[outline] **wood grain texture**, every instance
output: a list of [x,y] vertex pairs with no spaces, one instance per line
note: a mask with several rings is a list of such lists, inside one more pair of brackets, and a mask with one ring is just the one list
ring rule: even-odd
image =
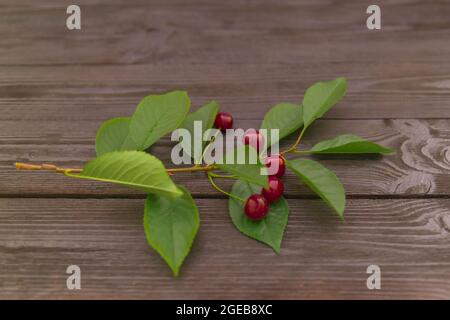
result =
[[86,66],[82,65],[52,66],[22,66],[0,67],[0,107],[3,111],[2,120],[62,120],[66,121],[101,120],[132,114],[140,99],[150,93],[160,93],[179,89],[188,90],[194,106],[199,106],[213,99],[219,102],[224,110],[231,112],[239,119],[259,119],[273,105],[280,102],[300,102],[306,89],[318,80],[332,79],[338,76],[346,76],[349,82],[348,92],[344,100],[326,114],[326,118],[336,119],[433,118],[448,118],[450,114],[450,67],[446,64],[433,62],[387,61],[364,63],[350,60],[340,63],[323,62],[317,65],[300,59],[297,64],[268,63],[263,65],[255,63],[243,64],[232,64],[220,61],[216,64],[163,64]]
[[[206,1],[159,0],[155,1],[136,0],[132,1],[96,1],[82,0],[77,3],[84,9],[83,26],[81,32],[72,32],[66,29],[64,23],[66,4],[49,0],[42,1],[38,4],[31,0],[9,1],[7,6],[1,6],[5,16],[0,25],[3,42],[0,63],[8,65],[139,64],[148,62],[162,64],[215,64],[219,61],[230,64],[267,63],[297,64],[301,61],[310,61],[334,63],[353,61],[367,62],[378,61],[408,61],[431,61],[445,63],[450,47],[445,41],[448,37],[450,9],[447,2],[430,2],[413,0],[399,1],[385,0],[378,3],[383,9],[383,32],[375,33],[365,28],[366,10],[371,1],[342,1],[335,3],[328,0],[302,1],[239,0],[222,3]],[[352,42],[352,51],[347,47]]]
[[[240,234],[231,223],[226,207],[227,200],[196,199],[201,215],[201,227],[191,253],[182,269],[181,278],[173,278],[169,269],[158,255],[146,245],[142,224],[143,199],[0,199],[0,297],[5,298],[196,298],[260,299],[273,298],[450,298],[450,213],[450,199],[422,200],[351,200],[346,213],[346,224],[341,223],[321,202],[314,200],[289,200],[291,212],[281,252],[278,256],[270,248]],[[69,264],[78,264],[82,270],[82,289],[76,292],[65,289],[66,276],[65,271]],[[371,291],[366,288],[366,267],[371,264],[380,265],[382,272],[382,291]]]
[[69,119],[104,119],[133,110],[139,99],[148,92],[160,92],[182,88],[188,90],[197,104],[212,98],[220,100],[229,111],[248,111],[241,117],[260,118],[260,111],[279,101],[298,101],[306,88],[317,80],[346,76],[350,84],[348,96],[342,106],[331,111],[327,116],[341,118],[437,118],[448,117],[450,101],[448,92],[450,75],[447,58],[450,54],[450,6],[446,3],[409,0],[377,2],[383,9],[383,32],[371,32],[365,27],[366,9],[370,1],[342,1],[335,3],[327,0],[309,1],[236,1],[221,3],[206,1],[92,1],[83,0],[78,3],[83,9],[83,26],[80,32],[67,31],[64,24],[65,4],[47,0],[39,1],[9,1],[1,7],[0,36],[2,40],[0,47],[0,107],[11,117],[31,118],[39,113],[43,119],[67,119],[67,110],[77,110]]
[[[0,3],[0,239],[0,298],[65,298],[227,298],[231,299],[322,298],[356,299],[403,298],[450,299],[450,215],[450,64],[450,5],[447,1],[383,0],[376,2],[382,9],[382,31],[369,31],[366,27],[366,8],[372,1],[288,0],[185,1],[179,0],[78,0],[82,10],[82,31],[67,31],[65,22],[67,3],[47,0],[5,0]],[[277,102],[300,102],[305,89],[316,81],[344,76],[350,81],[347,97],[306,133],[302,148],[343,133],[353,133],[397,149],[397,154],[388,157],[348,156],[317,158],[339,175],[348,192],[346,224],[339,223],[332,213],[292,175],[285,176],[287,193],[292,211],[280,255],[239,233],[230,223],[225,200],[212,189],[201,174],[175,176],[176,181],[192,190],[202,214],[200,233],[178,279],[173,279],[167,266],[146,244],[142,228],[143,194],[106,184],[74,180],[52,173],[14,171],[13,162],[49,162],[64,166],[81,166],[94,156],[94,136],[101,122],[113,117],[130,115],[143,95],[179,89],[188,90],[195,108],[213,99],[236,118],[236,127],[258,127],[265,112]],[[82,266],[82,291],[65,290],[66,267],[73,263]],[[382,291],[366,290],[366,267],[374,263],[382,268]],[[150,150],[170,166],[170,142],[167,137]],[[283,146],[293,141],[291,136]]]
[[[320,140],[328,139],[343,133],[353,133],[396,149],[396,154],[382,157],[378,156],[322,156],[314,158],[336,172],[343,182],[349,196],[381,196],[385,195],[400,196],[446,196],[450,187],[450,120],[430,120],[398,119],[394,120],[333,120],[319,121],[313,125],[304,137],[303,148],[309,148]],[[51,172],[16,171],[12,165],[15,161],[39,163],[55,163],[61,166],[82,166],[95,155],[93,139],[99,122],[86,120],[81,128],[75,123],[51,121],[46,128],[36,127],[32,123],[22,122],[22,127],[17,129],[16,122],[7,122],[8,133],[16,131],[15,136],[22,134],[21,140],[11,141],[10,137],[0,137],[3,153],[0,157],[0,178],[4,183],[0,185],[0,195],[42,195],[127,196],[146,196],[134,190],[105,183],[73,179]],[[175,181],[190,188],[195,196],[219,196],[202,173],[190,174],[183,173],[174,176]],[[294,174],[288,173],[285,178],[287,197],[309,196],[313,195],[298,179]],[[172,145],[167,137],[149,151],[163,160],[167,167],[173,167],[170,157]],[[260,121],[240,120],[236,125],[244,128],[258,127]],[[293,143],[294,135],[282,143],[282,150]],[[228,189],[231,185],[231,181],[223,181],[222,185]]]

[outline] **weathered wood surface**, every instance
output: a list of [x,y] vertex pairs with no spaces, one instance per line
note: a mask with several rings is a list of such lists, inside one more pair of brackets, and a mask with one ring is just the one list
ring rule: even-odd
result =
[[[254,298],[447,298],[450,294],[450,220],[448,214],[450,199],[404,200],[351,200],[346,213],[347,223],[341,224],[319,200],[290,199],[291,214],[281,252],[278,256],[269,248],[240,234],[229,221],[226,199],[197,199],[202,219],[200,230],[191,254],[186,261],[180,277],[175,280],[158,254],[151,250],[146,243],[142,225],[143,200],[138,199],[0,199],[0,258],[2,265],[0,298],[97,298],[103,296],[117,298],[224,298],[237,299]],[[65,290],[66,269],[69,264],[78,264],[82,269],[82,289],[78,292]],[[371,264],[379,264],[383,271],[382,291],[371,291],[366,288],[366,267]]]
[[[367,1],[259,1],[85,0],[76,2],[82,7],[82,31],[68,31],[65,27],[65,3],[48,0],[8,0],[0,3],[0,238],[0,298],[450,298],[450,200],[450,19],[450,4],[444,1],[388,0],[378,2],[382,9],[382,31],[368,31],[365,25]],[[208,184],[202,175],[178,175],[175,179],[192,190],[201,211],[202,226],[179,279],[173,279],[163,261],[146,245],[142,227],[143,194],[126,189],[87,181],[72,180],[53,173],[14,171],[13,162],[51,162],[64,166],[81,166],[94,156],[94,135],[101,122],[112,117],[130,115],[143,95],[178,89],[188,90],[195,107],[215,98],[224,110],[234,113],[237,127],[257,127],[267,109],[277,102],[300,102],[304,91],[312,82],[344,75],[350,81],[347,97],[306,133],[303,148],[341,133],[354,133],[398,150],[396,154],[388,157],[320,157],[321,161],[339,175],[349,196],[345,224],[339,223],[333,214],[290,174],[284,179],[292,212],[280,256],[234,229],[228,216],[226,202]],[[82,266],[82,291],[67,291],[65,269],[70,263]],[[382,268],[382,290],[373,291],[366,289],[366,267],[374,263]],[[170,142],[167,137],[151,150],[169,166]]]
[[[305,61],[300,57],[297,64],[269,63],[262,68],[260,63],[238,64],[228,61],[219,60],[216,64],[165,63],[161,64],[103,65],[23,66],[0,67],[0,83],[2,83],[0,103],[3,112],[2,119],[11,120],[105,120],[115,116],[131,114],[141,98],[150,93],[158,93],[180,88],[188,91],[195,107],[213,99],[217,100],[222,107],[240,119],[259,119],[273,105],[280,102],[300,102],[307,87],[319,80],[334,78],[338,75],[346,76],[350,84],[345,101],[328,113],[325,118],[344,119],[424,118],[449,118],[449,108],[450,68],[447,64],[436,62],[393,61],[389,58],[373,57],[364,64],[344,55],[348,60],[341,62],[325,61],[321,63],[309,60]],[[366,44],[372,38],[368,33]]]
[[290,0],[286,1],[233,1],[229,3],[173,0],[94,1],[84,0],[77,3],[84,8],[83,26],[80,32],[67,31],[64,22],[65,3],[52,1],[10,0],[1,7],[0,36],[0,79],[6,83],[1,89],[0,106],[7,117],[67,119],[67,109],[79,111],[69,119],[104,119],[131,111],[141,97],[147,93],[183,88],[189,91],[195,101],[202,102],[212,98],[219,100],[229,111],[239,111],[241,117],[261,118],[260,109],[283,100],[297,101],[306,87],[319,79],[329,79],[339,75],[348,77],[351,84],[344,106],[330,112],[328,117],[351,118],[382,118],[449,117],[448,106],[450,40],[449,3],[410,0],[377,2],[383,9],[383,28],[381,32],[370,31],[365,27],[366,9],[371,1],[342,1],[334,3],[327,0],[305,1]]
[[[430,196],[448,195],[450,187],[450,120],[429,120],[397,119],[393,120],[333,120],[319,121],[313,125],[304,138],[303,147],[308,148],[313,144],[323,139],[331,138],[339,134],[350,132],[378,142],[397,150],[396,154],[384,157],[374,156],[326,156],[314,157],[335,171],[342,180],[349,196],[411,195]],[[52,172],[15,171],[12,163],[16,161],[39,163],[55,163],[61,166],[74,166],[79,167],[95,156],[94,143],[95,132],[101,122],[97,121],[62,122],[54,121],[45,121],[52,124],[51,128],[36,127],[33,123],[23,122],[19,129],[14,122],[7,122],[8,134],[12,132],[23,137],[19,140],[2,145],[3,152],[0,159],[0,178],[4,183],[0,185],[0,195],[55,195],[114,196],[139,195],[139,192],[126,188],[89,181],[68,179]],[[177,182],[186,186],[197,196],[218,195],[201,173],[193,174],[182,173],[174,176]],[[300,183],[294,174],[288,173],[286,177],[286,194],[290,197],[313,194]],[[149,151],[164,161],[168,167],[172,167],[170,157],[172,144],[167,137]],[[261,121],[237,120],[237,126],[247,127],[257,127]],[[282,143],[284,149],[293,142],[291,138]],[[223,181],[223,186],[230,186],[231,181]],[[0,141],[12,139],[0,137]]]

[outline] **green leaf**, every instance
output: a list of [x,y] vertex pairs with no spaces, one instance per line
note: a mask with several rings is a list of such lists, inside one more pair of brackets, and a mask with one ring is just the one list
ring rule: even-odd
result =
[[342,220],[345,207],[345,191],[340,181],[334,173],[319,163],[315,161],[307,159],[296,159],[294,160],[287,161],[287,165],[304,183],[324,200],[330,207],[334,209]]
[[326,82],[318,82],[308,88],[304,96],[303,103],[303,116],[304,126],[307,127],[315,120],[321,117],[345,95],[347,87],[347,82],[345,78],[338,78],[334,80]]
[[130,126],[130,136],[140,150],[144,150],[148,148],[161,137],[169,133],[180,126],[185,118],[190,106],[190,101],[186,91],[174,91],[161,95],[150,95],[142,99],[131,119]]
[[[284,232],[288,220],[289,208],[286,199],[282,198],[276,202],[271,204],[267,215],[264,219],[257,221],[251,220],[246,217],[244,210],[244,203],[231,197],[229,200],[229,212],[232,220],[237,229],[244,234],[250,237],[260,241],[272,247],[275,252],[279,253]],[[247,199],[252,194],[261,192],[261,187],[242,181],[237,181],[233,186],[231,193],[243,199]]]
[[[219,106],[217,102],[211,101],[205,105],[200,108],[196,111],[189,114],[187,116],[180,127],[186,129],[190,132],[191,136],[191,140],[182,140],[181,145],[184,149],[186,153],[189,149],[192,151],[190,156],[194,159],[195,163],[199,162],[202,155],[202,151],[204,146],[206,142],[202,140],[203,134],[204,132],[212,127],[214,123],[215,118],[219,110]],[[194,149],[193,151],[194,141],[194,121],[202,121],[202,130],[201,135],[202,147],[199,155],[194,155]],[[191,147],[189,148],[185,147],[189,142]]]
[[185,258],[189,252],[199,227],[199,214],[198,209],[188,190],[181,186],[178,187],[183,191],[183,195],[175,199],[171,199],[158,195],[148,195],[145,205],[144,218],[144,228],[147,241],[161,256],[171,268],[175,276],[178,276],[180,268]]
[[[267,168],[260,162],[257,151],[253,148],[246,145],[237,148],[226,153],[224,157],[216,165],[222,170],[233,174],[237,176],[242,180],[250,182],[268,188],[269,186],[268,181]],[[246,158],[238,159],[239,155],[245,156]],[[255,159],[256,163],[252,164],[250,160],[252,160]],[[242,160],[240,162],[237,160]]]
[[280,140],[299,129],[303,124],[302,108],[299,104],[285,103],[281,103],[274,106],[267,112],[261,125],[261,129],[266,129],[268,130],[267,134],[268,146],[270,146],[279,141],[274,140],[272,142],[271,140],[269,129],[279,129],[279,140]]
[[345,134],[336,137],[332,139],[323,141],[318,143],[314,145],[310,152],[319,154],[322,153],[348,153],[359,154],[363,153],[367,154],[369,153],[374,154],[386,154],[394,152],[394,150],[389,148],[384,147],[380,145],[370,141],[351,134]]
[[80,174],[74,174],[69,172],[65,174],[71,177],[114,183],[134,188],[149,193],[153,193],[168,196],[180,196],[182,193],[173,182],[167,173],[165,168],[161,161],[155,157],[147,153],[140,151],[116,151],[107,153],[88,162]]
[[120,117],[118,118],[114,118],[104,122],[99,129],[96,136],[96,150],[97,156],[99,156],[112,151],[129,150],[137,150],[138,148],[134,142],[129,136],[130,117]]

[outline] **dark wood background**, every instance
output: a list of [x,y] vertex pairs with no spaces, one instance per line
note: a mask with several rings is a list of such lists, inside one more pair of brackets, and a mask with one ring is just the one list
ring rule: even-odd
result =
[[[450,298],[450,5],[449,1],[379,0],[382,11],[382,31],[371,31],[366,28],[366,8],[372,1],[289,0],[283,1],[81,0],[82,31],[68,31],[65,26],[66,8],[72,1],[1,0],[0,11],[0,298],[236,298],[240,299],[287,298]],[[338,173],[348,193],[345,225],[339,222],[327,207],[290,174],[285,178],[291,213],[280,255],[237,232],[227,213],[227,200],[213,190],[201,174],[175,176],[177,181],[187,186],[194,194],[201,213],[201,228],[179,278],[174,278],[162,259],[146,244],[142,224],[144,194],[110,185],[70,179],[53,173],[14,171],[13,162],[49,162],[64,166],[81,166],[94,156],[94,137],[99,124],[112,117],[131,115],[139,100],[148,93],[160,93],[176,89],[187,89],[195,107],[211,99],[217,100],[224,111],[233,112],[238,127],[257,127],[266,111],[276,102],[301,102],[303,91],[315,81],[344,76],[349,80],[348,96],[305,134],[304,147],[341,133],[354,133],[399,150],[395,155],[386,157],[323,157],[323,163]],[[72,263],[82,267],[82,291],[66,290],[66,267]],[[372,263],[381,266],[382,290],[366,289],[366,267]],[[169,166],[170,144],[166,138],[151,150]]]

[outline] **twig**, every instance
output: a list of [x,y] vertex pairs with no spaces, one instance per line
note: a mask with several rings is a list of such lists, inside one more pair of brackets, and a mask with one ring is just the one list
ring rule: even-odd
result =
[[[73,173],[79,173],[84,169],[78,168],[62,168],[52,164],[43,164],[39,165],[17,162],[15,164],[16,169],[21,170],[33,170],[50,171],[54,171],[63,173],[69,171]],[[177,168],[165,169],[170,174],[181,172],[207,171],[211,171],[217,168],[213,165],[208,165],[204,166],[196,167]]]
[[245,200],[233,194],[227,192],[219,187],[214,181],[212,176],[210,172],[208,172],[207,175],[208,178],[213,187],[218,191],[234,199],[242,202],[245,203]]
[[303,127],[303,128],[300,133],[296,141],[291,147],[286,150],[281,152],[281,155],[283,155],[287,153],[294,153],[298,145],[299,145],[305,131],[306,131],[307,127]]
[[62,168],[52,164],[43,164],[39,165],[16,162],[15,165],[16,169],[21,170],[37,170],[50,171],[54,171],[63,173],[67,171],[76,172],[80,172],[83,170],[79,168]]

